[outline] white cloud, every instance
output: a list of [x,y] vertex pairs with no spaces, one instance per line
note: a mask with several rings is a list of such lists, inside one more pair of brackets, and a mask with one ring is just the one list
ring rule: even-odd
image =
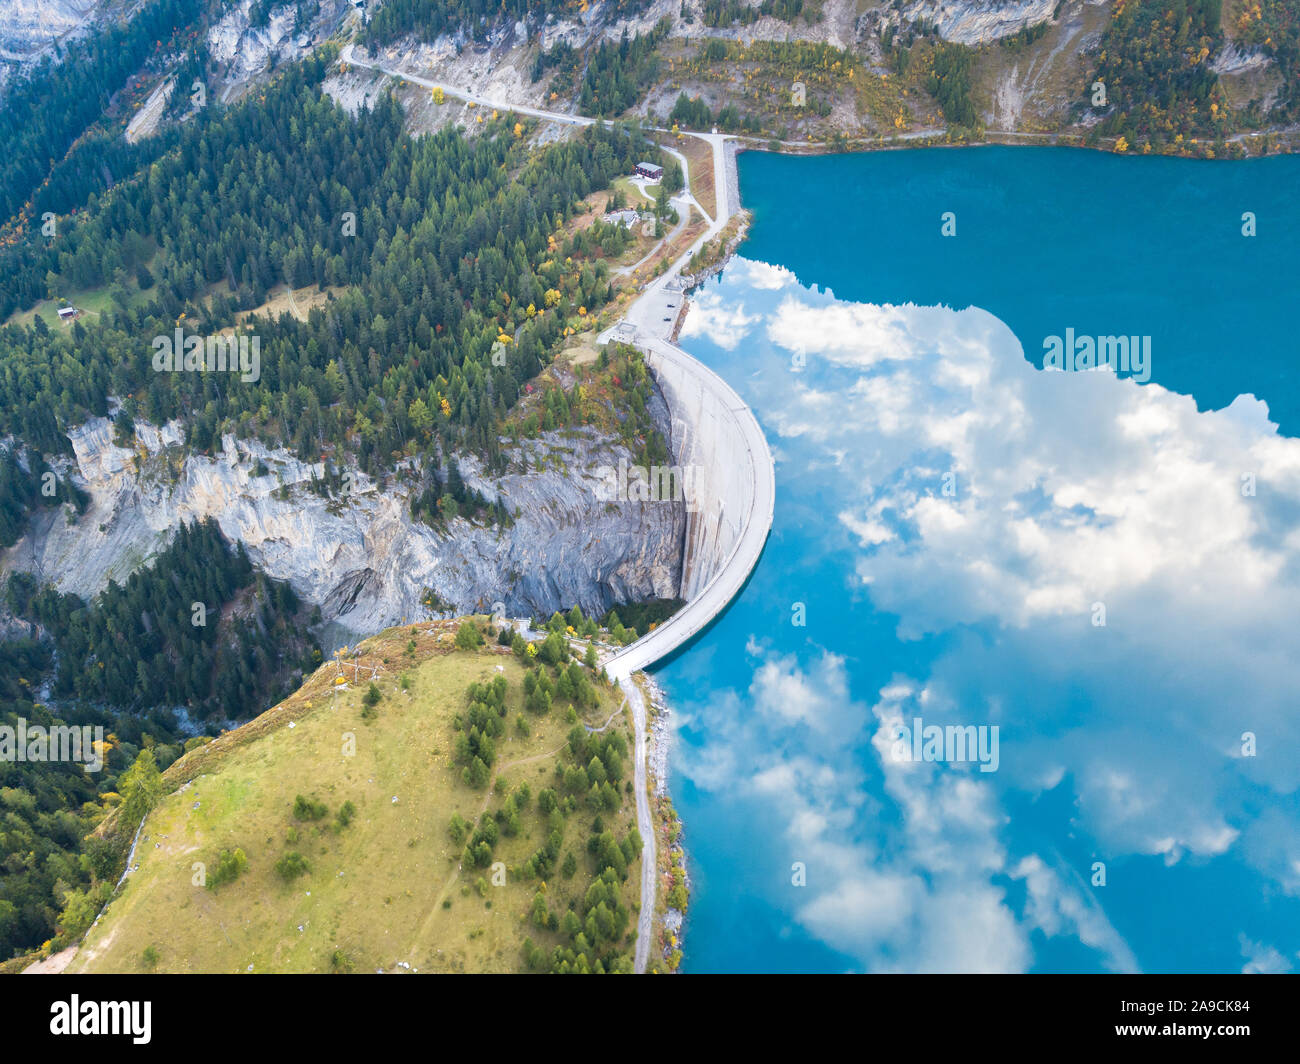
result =
[[[768,811],[750,815],[757,845],[785,868],[799,861],[806,869],[806,887],[772,885],[772,901],[786,908],[803,928],[872,971],[1022,971],[1033,961],[1029,941],[1003,894],[987,877],[1005,870],[1006,860],[998,835],[1004,824],[991,788],[962,773],[942,772],[927,764],[919,774],[903,776],[896,765],[883,766],[890,778],[881,797],[867,779],[873,757],[868,722],[880,724],[884,708],[905,702],[921,705],[928,693],[901,677],[887,685],[876,714],[851,699],[844,658],[816,651],[805,665],[791,655],[767,654],[756,662],[748,705],[732,696],[711,700],[708,713],[715,740],[704,748],[679,751],[682,771],[694,784],[760,804]],[[880,824],[894,819],[881,804],[883,796],[903,812],[897,827],[881,834]],[[759,641],[751,637],[746,650],[762,653]]]
[[783,288],[797,285],[797,278],[793,272],[786,267],[745,259],[737,259],[731,272],[734,278],[742,279],[749,287],[762,291],[777,291]]
[[[777,350],[755,382],[761,417],[788,441],[799,437],[798,452],[786,458],[814,469],[830,456],[853,473],[809,486],[833,497],[840,524],[858,546],[857,575],[879,609],[897,615],[904,639],[981,623],[1012,633],[997,669],[1041,671],[1050,683],[1083,673],[1100,708],[1069,758],[1047,755],[1045,741],[1020,774],[1072,771],[1083,791],[1087,826],[1140,853],[1215,855],[1230,850],[1240,831],[1216,806],[1243,774],[1284,794],[1300,786],[1300,760],[1280,754],[1300,747],[1300,719],[1288,708],[1300,678],[1290,636],[1300,625],[1300,441],[1278,436],[1262,402],[1242,396],[1223,411],[1199,412],[1192,398],[1102,373],[1043,373],[1026,361],[1011,331],[985,311],[842,304],[800,291],[786,291],[766,318],[765,333],[779,349],[805,352],[812,373],[793,384]],[[1270,733],[1274,756],[1226,767],[1221,751],[1246,729]],[[1130,669],[1162,680],[1162,709],[1131,705]],[[990,672],[989,650],[971,651],[966,666]],[[1182,766],[1163,755],[1173,741],[1185,752]],[[821,396],[835,395],[839,414],[828,418]],[[1106,627],[1092,624],[1097,603],[1105,606]],[[1255,477],[1256,494],[1242,493],[1246,473]]]
[[1239,937],[1243,957],[1248,958],[1242,968],[1242,974],[1283,974],[1292,970],[1293,966],[1281,952],[1274,947],[1252,941],[1243,933]]
[[1025,914],[1031,923],[1050,937],[1069,933],[1105,956],[1107,967],[1114,971],[1137,972],[1137,962],[1127,944],[1115,930],[1085,884],[1072,871],[1049,867],[1035,854],[1021,860],[1009,873],[1015,878],[1025,881],[1028,898]]
[[868,366],[884,360],[909,357],[912,350],[903,340],[906,308],[884,307],[866,304],[834,303],[822,306],[811,306],[795,293],[782,300],[777,313],[768,318],[767,336],[775,344],[793,353],[814,355],[840,365]]
[[[1033,963],[1030,932],[1077,938],[1114,971],[1136,970],[1138,961],[1076,869],[1054,854],[1014,852],[1004,810],[1007,795],[1068,788],[1072,823],[1102,854],[1242,860],[1290,894],[1300,894],[1300,845],[1293,796],[1300,786],[1300,720],[1292,707],[1300,676],[1293,638],[1300,623],[1300,441],[1278,436],[1262,402],[1242,396],[1223,411],[1199,412],[1193,398],[1103,374],[1043,373],[1028,363],[1010,330],[982,310],[847,305],[782,282],[768,312],[724,309],[725,288],[710,313],[725,324],[743,318],[750,399],[773,438],[787,505],[827,514],[823,550],[853,549],[857,578],[877,611],[895,616],[904,641],[939,632],[945,639],[926,675],[896,677],[877,694],[851,690],[851,666],[831,652],[795,657],[752,638],[745,649],[757,662],[748,699],[726,702],[736,719],[723,727],[731,771],[708,776],[715,785],[773,803],[770,827],[810,870],[808,891],[787,901],[804,927],[874,970],[1021,970]],[[892,762],[885,747],[894,723],[922,710],[928,719],[1004,725],[1001,768],[988,776],[947,766]],[[1262,736],[1257,757],[1239,756],[1242,732]],[[1023,884],[1021,912],[998,883]],[[1243,473],[1254,475],[1257,492],[1242,494]],[[803,374],[791,371],[791,353],[807,359]]]
[[727,350],[735,350],[748,336],[751,328],[760,318],[756,315],[748,315],[742,305],[728,306],[716,290],[706,289],[692,297],[691,307],[680,333],[681,337],[706,336],[714,343]]
[[750,691],[754,706],[761,712],[774,716],[787,723],[801,723],[820,730],[852,727],[851,708],[843,659],[833,654],[825,653],[815,667],[815,674],[803,672],[792,655],[767,660],[757,669]]

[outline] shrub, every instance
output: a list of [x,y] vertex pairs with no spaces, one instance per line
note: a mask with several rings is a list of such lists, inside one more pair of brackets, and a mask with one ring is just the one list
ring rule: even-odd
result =
[[459,813],[454,813],[451,818],[448,829],[448,834],[454,844],[459,845],[464,841],[468,833],[470,825],[461,817]]
[[459,627],[455,639],[455,644],[458,649],[465,650],[472,650],[482,645],[484,641],[482,634],[474,623],[466,620]]
[[291,881],[306,873],[310,870],[309,864],[303,855],[296,851],[290,851],[281,857],[275,866],[276,873],[287,882]]
[[328,813],[328,808],[323,802],[319,802],[301,795],[297,795],[294,802],[293,811],[294,818],[301,821],[315,821],[324,818]]
[[207,889],[212,889],[237,879],[247,866],[247,858],[241,848],[232,850],[224,850],[219,854],[215,870],[207,878],[206,883]]

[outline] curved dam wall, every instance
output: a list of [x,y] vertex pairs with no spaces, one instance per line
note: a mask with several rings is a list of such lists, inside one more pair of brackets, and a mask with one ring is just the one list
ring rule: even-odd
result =
[[738,413],[716,386],[698,371],[704,368],[698,363],[688,367],[682,358],[670,358],[652,347],[645,353],[670,409],[672,429],[671,447],[675,462],[690,489],[686,502],[686,525],[679,596],[686,602],[694,600],[726,563],[742,536],[755,492],[753,463]]
[[775,492],[774,464],[762,430],[746,404],[717,374],[668,341],[638,330],[634,337],[617,336],[641,347],[668,403],[672,424],[674,462],[689,486],[680,596],[687,603],[675,616],[604,662],[609,676],[618,681],[658,661],[706,627],[741,589],[761,554],[772,523]]

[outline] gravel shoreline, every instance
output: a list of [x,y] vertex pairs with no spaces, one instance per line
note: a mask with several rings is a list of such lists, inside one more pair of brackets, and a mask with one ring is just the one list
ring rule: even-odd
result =
[[[649,707],[647,763],[653,784],[656,819],[655,830],[665,832],[662,851],[666,857],[668,868],[680,867],[688,892],[690,888],[690,878],[682,837],[682,824],[671,805],[671,797],[668,792],[668,764],[671,747],[671,711],[662,688],[647,674],[643,674],[645,692],[648,696]],[[682,949],[685,912],[665,905],[662,934],[665,942],[660,954],[664,960],[669,960],[671,954]],[[676,838],[670,840],[667,833],[675,821],[677,828]],[[668,889],[661,880],[661,891]],[[670,970],[676,970],[674,961]]]
[[654,792],[656,799],[667,792],[668,757],[669,751],[669,723],[671,712],[667,705],[665,696],[662,690],[649,675],[645,673],[645,685],[650,697],[650,704],[653,710],[653,716],[649,728],[649,768],[654,784]]

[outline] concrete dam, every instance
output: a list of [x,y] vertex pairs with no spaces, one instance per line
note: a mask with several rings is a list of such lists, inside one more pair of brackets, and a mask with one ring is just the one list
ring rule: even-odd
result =
[[676,466],[691,471],[693,488],[687,516],[680,595],[687,605],[657,628],[606,660],[605,666],[611,678],[618,681],[663,658],[707,626],[739,592],[760,556],[773,520],[775,489],[774,464],[763,432],[746,404],[720,376],[645,325],[648,319],[661,321],[683,294],[664,277],[637,302],[637,314],[602,335],[599,342],[613,340],[632,343],[641,349],[666,398],[672,420],[672,447]]
[[735,549],[753,515],[753,502],[757,494],[756,467],[743,420],[750,413],[734,394],[730,397],[708,378],[714,375],[692,359],[690,366],[674,348],[675,357],[650,345],[644,354],[668,403],[672,418],[672,448],[677,466],[691,470],[692,495],[687,511],[680,597],[687,603],[697,599],[712,578],[721,570]]

